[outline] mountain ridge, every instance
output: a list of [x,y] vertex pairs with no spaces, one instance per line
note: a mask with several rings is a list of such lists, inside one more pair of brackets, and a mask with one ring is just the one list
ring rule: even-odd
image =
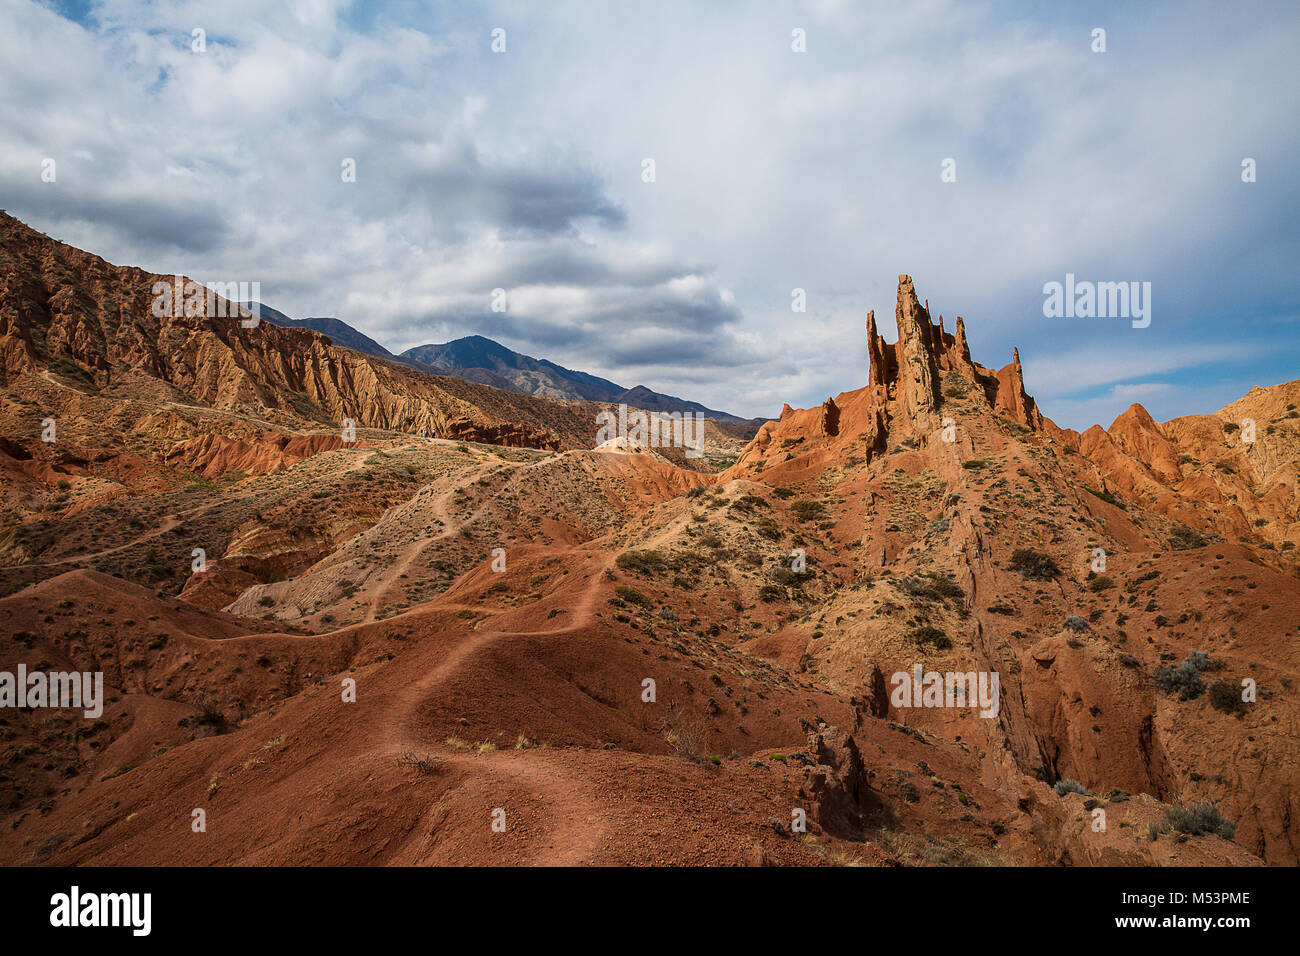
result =
[[278,310],[263,306],[263,318],[282,326],[308,328],[326,335],[341,345],[388,360],[510,391],[553,398],[625,404],[650,411],[698,413],[717,420],[756,427],[767,419],[748,419],[704,406],[700,403],[657,392],[643,385],[627,388],[607,379],[517,352],[483,335],[472,334],[444,343],[415,346],[395,354],[370,337],[337,318],[313,317],[293,320]]
[[[696,412],[719,420],[737,423],[760,423],[766,419],[747,419],[678,397],[657,392],[643,385],[627,388],[604,378],[565,367],[546,359],[538,359],[516,352],[485,336],[475,334],[440,344],[428,344],[404,350],[401,356],[442,373],[466,377],[524,393],[623,404],[651,411],[674,412]],[[472,377],[481,372],[484,377]]]

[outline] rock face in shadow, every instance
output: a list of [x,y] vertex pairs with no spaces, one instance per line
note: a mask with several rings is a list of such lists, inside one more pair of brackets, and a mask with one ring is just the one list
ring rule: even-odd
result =
[[854,738],[834,727],[828,727],[823,731],[809,734],[807,749],[815,764],[804,771],[805,780],[803,788],[812,804],[812,816],[827,833],[853,840],[862,832],[862,816],[879,806],[879,799],[870,793],[869,781],[864,761]]

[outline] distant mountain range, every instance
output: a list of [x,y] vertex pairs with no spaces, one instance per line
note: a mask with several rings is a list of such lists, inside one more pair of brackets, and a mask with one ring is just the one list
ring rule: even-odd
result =
[[747,420],[688,400],[656,392],[642,385],[630,389],[608,380],[516,352],[485,336],[471,335],[442,344],[425,344],[394,354],[369,337],[336,318],[316,317],[293,319],[266,305],[260,305],[261,317],[275,325],[306,328],[325,334],[337,345],[437,374],[450,376],[517,393],[563,399],[621,403],[650,411],[671,412],[698,412],[716,420],[757,425],[765,419]]
[[316,318],[292,319],[283,313],[263,304],[259,304],[261,318],[283,327],[300,327],[316,331],[328,336],[335,344],[390,361],[401,361],[400,357],[391,353],[376,341],[336,318]]

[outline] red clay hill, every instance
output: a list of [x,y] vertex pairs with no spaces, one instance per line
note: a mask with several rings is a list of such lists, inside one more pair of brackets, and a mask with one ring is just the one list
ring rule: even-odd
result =
[[[530,406],[527,417],[477,385],[471,415],[491,426],[550,429],[560,449],[413,437],[404,425],[447,418],[443,381],[365,365],[311,333],[276,329],[265,342],[198,323],[149,327],[137,286],[62,249],[15,240],[6,245],[0,307],[7,373],[0,410],[0,479],[4,487],[0,668],[101,671],[107,697],[102,716],[51,708],[0,709],[0,862],[8,864],[765,864],[794,865],[1295,864],[1300,856],[1297,737],[1296,382],[1256,391],[1216,414],[1158,424],[1138,409],[1082,436],[1053,426],[1025,393],[1018,360],[996,372],[972,362],[961,319],[949,335],[900,279],[895,346],[883,343],[869,317],[867,386],[767,424],[724,472],[689,471],[661,458],[566,444],[568,411]],[[996,710],[900,703],[895,674],[998,674]],[[333,442],[303,414],[356,408],[352,382],[378,403],[353,443]],[[38,439],[44,417],[60,419],[57,442]]]

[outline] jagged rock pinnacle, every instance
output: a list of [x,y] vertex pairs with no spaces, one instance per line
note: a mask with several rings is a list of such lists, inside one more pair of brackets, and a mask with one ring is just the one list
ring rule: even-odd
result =
[[822,405],[820,426],[822,434],[826,436],[836,436],[839,432],[840,410],[830,397]]
[[898,337],[899,399],[903,416],[919,429],[929,428],[938,397],[935,352],[934,330],[929,320],[928,311],[918,300],[910,276],[900,274],[897,293],[896,318]]
[[1013,350],[1013,362],[997,372],[978,365],[972,360],[963,317],[956,317],[954,334],[944,331],[942,317],[937,325],[931,322],[928,304],[918,299],[910,275],[899,275],[896,305],[897,342],[891,346],[877,332],[874,311],[868,313],[866,323],[869,360],[868,384],[871,389],[872,422],[868,445],[878,450],[884,447],[889,430],[899,424],[910,433],[926,432],[938,425],[940,407],[945,403],[941,391],[944,375],[959,375],[978,390],[970,394],[985,400],[1025,427],[1042,428],[1042,418],[1032,399],[1025,393],[1018,349]]
[[869,366],[868,383],[872,386],[886,386],[886,369],[885,344],[882,339],[877,333],[874,316],[874,310],[868,312],[866,325],[868,344]]

